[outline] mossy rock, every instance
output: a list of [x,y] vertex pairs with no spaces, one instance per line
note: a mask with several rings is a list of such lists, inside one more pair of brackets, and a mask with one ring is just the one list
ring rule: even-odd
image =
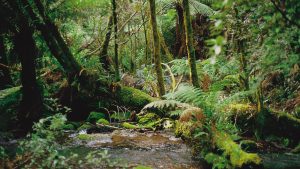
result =
[[67,124],[72,124],[76,130],[78,128],[82,125],[81,124],[80,122],[68,121]]
[[108,121],[105,119],[102,118],[98,120],[97,123],[98,124],[109,125],[110,124],[109,121]]
[[155,98],[154,98],[147,94],[137,89],[130,87],[123,86],[119,86],[116,90],[115,92],[115,96],[116,98],[121,104],[129,106],[136,108],[141,109],[150,102],[155,101]]
[[97,122],[99,119],[105,119],[105,117],[106,117],[104,113],[98,112],[91,112],[88,117],[87,120],[88,122],[93,123]]
[[147,113],[147,114],[140,116],[138,116],[138,123],[142,125],[145,125],[152,122],[159,120],[160,118],[157,114],[153,113]]
[[87,130],[93,128],[93,125],[90,123],[85,123],[82,125],[77,129],[78,131],[83,130]]
[[153,169],[151,167],[140,165],[137,166],[132,169]]
[[127,129],[139,129],[142,127],[135,125],[131,124],[127,122],[123,122],[125,123],[122,123],[122,126]]
[[185,140],[189,140],[192,139],[192,135],[194,131],[194,126],[192,122],[184,122],[184,123],[177,121],[175,121],[175,133],[176,137],[180,137]]
[[92,140],[92,136],[88,134],[81,134],[77,135],[77,137],[79,140],[86,141]]
[[76,127],[72,124],[65,124],[65,126],[64,124],[62,128],[65,130],[75,130]]

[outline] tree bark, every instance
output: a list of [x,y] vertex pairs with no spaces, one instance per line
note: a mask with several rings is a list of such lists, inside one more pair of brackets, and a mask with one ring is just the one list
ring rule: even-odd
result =
[[56,26],[47,15],[42,3],[38,0],[34,0],[34,2],[38,10],[39,14],[42,18],[42,21],[46,24],[38,23],[41,20],[37,17],[32,8],[29,4],[28,1],[23,1],[25,6],[27,6],[27,11],[30,15],[32,20],[37,22],[34,22],[36,27],[41,31],[42,35],[48,46],[51,52],[58,61],[60,62],[68,76],[70,83],[74,80],[75,76],[79,76],[80,72],[82,68],[75,59],[73,55],[65,42]]
[[174,56],[177,56],[175,57],[180,58],[186,55],[185,35],[184,26],[184,22],[183,9],[180,3],[176,3],[175,5],[176,5],[177,18],[176,23],[176,39],[174,52]]
[[150,20],[152,28],[152,33],[154,45],[154,58],[155,68],[157,76],[158,83],[159,95],[161,98],[165,93],[165,89],[163,75],[161,63],[160,49],[160,45],[159,36],[157,28],[156,13],[155,0],[147,0],[149,1],[150,11]]
[[113,17],[111,16],[109,19],[108,25],[107,27],[107,31],[104,42],[103,43],[100,53],[99,58],[100,56],[100,62],[105,70],[109,70],[110,61],[108,54],[108,49],[109,45],[112,32],[113,21]]
[[112,0],[113,19],[114,27],[114,38],[115,42],[114,49],[115,54],[114,58],[115,68],[115,80],[118,81],[120,80],[119,63],[118,54],[118,27],[117,23],[118,25],[117,14],[117,7],[116,0]]
[[145,63],[148,64],[149,62],[148,63],[149,55],[149,48],[148,41],[147,32],[145,18],[145,13],[143,9],[144,9],[142,6],[141,11],[143,28],[144,32],[145,44],[145,61],[146,59]]
[[200,88],[197,72],[196,65],[195,50],[193,44],[193,31],[191,21],[190,11],[189,6],[189,1],[187,0],[182,0],[183,9],[184,13],[184,22],[186,38],[186,43],[188,54],[188,58],[190,69],[190,78],[192,82],[193,86]]
[[22,99],[20,107],[20,111],[18,115],[18,119],[20,123],[20,127],[26,130],[30,130],[34,122],[38,121],[41,116],[41,112],[43,104],[42,101],[42,95],[37,84],[36,79],[35,65],[35,60],[37,56],[37,51],[34,40],[32,36],[34,32],[28,27],[27,23],[23,23],[22,27],[20,28],[20,32],[14,35],[13,39],[16,51],[21,61],[22,69],[21,73],[22,91]]

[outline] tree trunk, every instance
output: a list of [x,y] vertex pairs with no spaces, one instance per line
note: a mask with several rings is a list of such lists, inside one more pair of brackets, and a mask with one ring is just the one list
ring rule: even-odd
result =
[[176,3],[177,18],[176,23],[176,38],[174,56],[177,56],[175,57],[180,58],[186,55],[185,35],[184,26],[184,22],[183,9],[180,3]]
[[41,31],[42,35],[48,46],[51,52],[54,56],[61,64],[66,72],[70,83],[74,80],[75,76],[79,76],[80,72],[82,68],[81,67],[75,59],[61,35],[59,31],[56,26],[47,15],[42,3],[38,0],[34,0],[34,2],[42,19],[45,24],[41,24],[36,21],[40,20],[36,15],[33,10],[31,6],[29,5],[28,1],[23,1],[25,7],[26,6],[27,7],[27,11],[34,22],[36,27]]
[[186,38],[186,43],[188,54],[188,58],[190,69],[190,78],[192,82],[193,86],[200,88],[199,83],[196,66],[195,50],[193,44],[193,31],[191,21],[190,11],[189,6],[189,1],[187,0],[182,0],[183,9],[184,13],[184,22]]
[[141,11],[143,28],[144,32],[145,44],[145,61],[146,59],[145,63],[147,64],[151,62],[148,62],[149,56],[149,52],[147,51],[149,51],[148,47],[149,49],[148,41],[147,32],[145,18],[145,13],[143,9],[144,9],[142,6]]
[[4,64],[2,65],[0,65],[0,90],[2,90],[13,84],[10,74],[9,68],[7,67],[6,67],[8,63],[5,49],[4,40],[4,34],[0,34],[0,64]]
[[22,99],[20,107],[20,111],[18,115],[18,119],[20,123],[20,127],[26,130],[30,130],[33,123],[38,120],[41,116],[41,112],[43,104],[42,101],[42,96],[40,92],[39,88],[36,82],[35,61],[37,55],[37,51],[34,40],[32,36],[33,31],[24,22],[21,28],[20,27],[20,32],[15,35],[13,39],[16,51],[21,61],[22,69],[21,73],[22,91]]
[[115,54],[114,58],[115,68],[115,80],[118,81],[120,80],[119,63],[118,54],[118,27],[117,23],[118,25],[117,16],[117,7],[116,0],[112,0],[113,19],[114,27],[114,37],[115,41],[114,50]]
[[113,17],[111,16],[109,19],[108,25],[107,28],[107,32],[105,38],[105,39],[101,48],[100,55],[99,54],[100,60],[100,62],[105,70],[109,70],[110,61],[108,54],[108,49],[109,45],[112,32],[113,21]]
[[165,90],[163,74],[162,69],[161,63],[160,48],[159,34],[158,34],[156,17],[155,0],[147,0],[149,1],[150,11],[150,20],[152,28],[152,33],[154,45],[154,58],[155,68],[157,76],[158,83],[159,95],[161,97],[165,94]]

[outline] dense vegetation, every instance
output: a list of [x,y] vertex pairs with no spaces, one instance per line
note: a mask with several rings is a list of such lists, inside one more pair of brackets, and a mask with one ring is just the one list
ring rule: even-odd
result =
[[[92,151],[82,159],[74,152],[64,153],[64,144],[68,139],[65,133],[98,132],[108,132],[112,130],[136,130],[140,132],[170,129],[188,145],[193,149],[192,155],[195,159],[204,162],[208,168],[268,168],[260,154],[265,152],[286,153],[300,153],[300,1],[295,0],[124,0],[0,0],[0,168],[134,168],[147,168],[143,166],[126,166],[111,159],[107,151]],[[88,140],[92,136],[84,133],[77,136],[80,140]]]

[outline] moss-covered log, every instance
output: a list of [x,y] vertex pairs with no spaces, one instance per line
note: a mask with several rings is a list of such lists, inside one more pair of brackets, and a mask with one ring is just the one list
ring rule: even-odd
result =
[[271,109],[267,109],[265,112],[265,117],[264,115],[265,122],[263,126],[262,133],[263,137],[265,137],[269,135],[273,135],[281,137],[285,137],[290,138],[293,143],[291,144],[297,144],[300,140],[300,119],[297,118],[287,113],[283,112],[279,112]]
[[213,133],[213,140],[216,145],[217,148],[223,151],[224,155],[228,156],[229,159],[231,164],[234,168],[239,168],[251,165],[260,165],[261,163],[261,158],[256,154],[252,153],[248,153],[242,150],[240,146],[231,139],[230,135],[227,134],[223,132],[216,131],[214,132]]
[[145,93],[137,89],[130,87],[128,87],[117,84],[116,88],[115,89],[117,90],[113,90],[115,100],[119,102],[120,104],[128,106],[139,109],[141,109],[146,105],[151,102],[156,100],[156,99]]

